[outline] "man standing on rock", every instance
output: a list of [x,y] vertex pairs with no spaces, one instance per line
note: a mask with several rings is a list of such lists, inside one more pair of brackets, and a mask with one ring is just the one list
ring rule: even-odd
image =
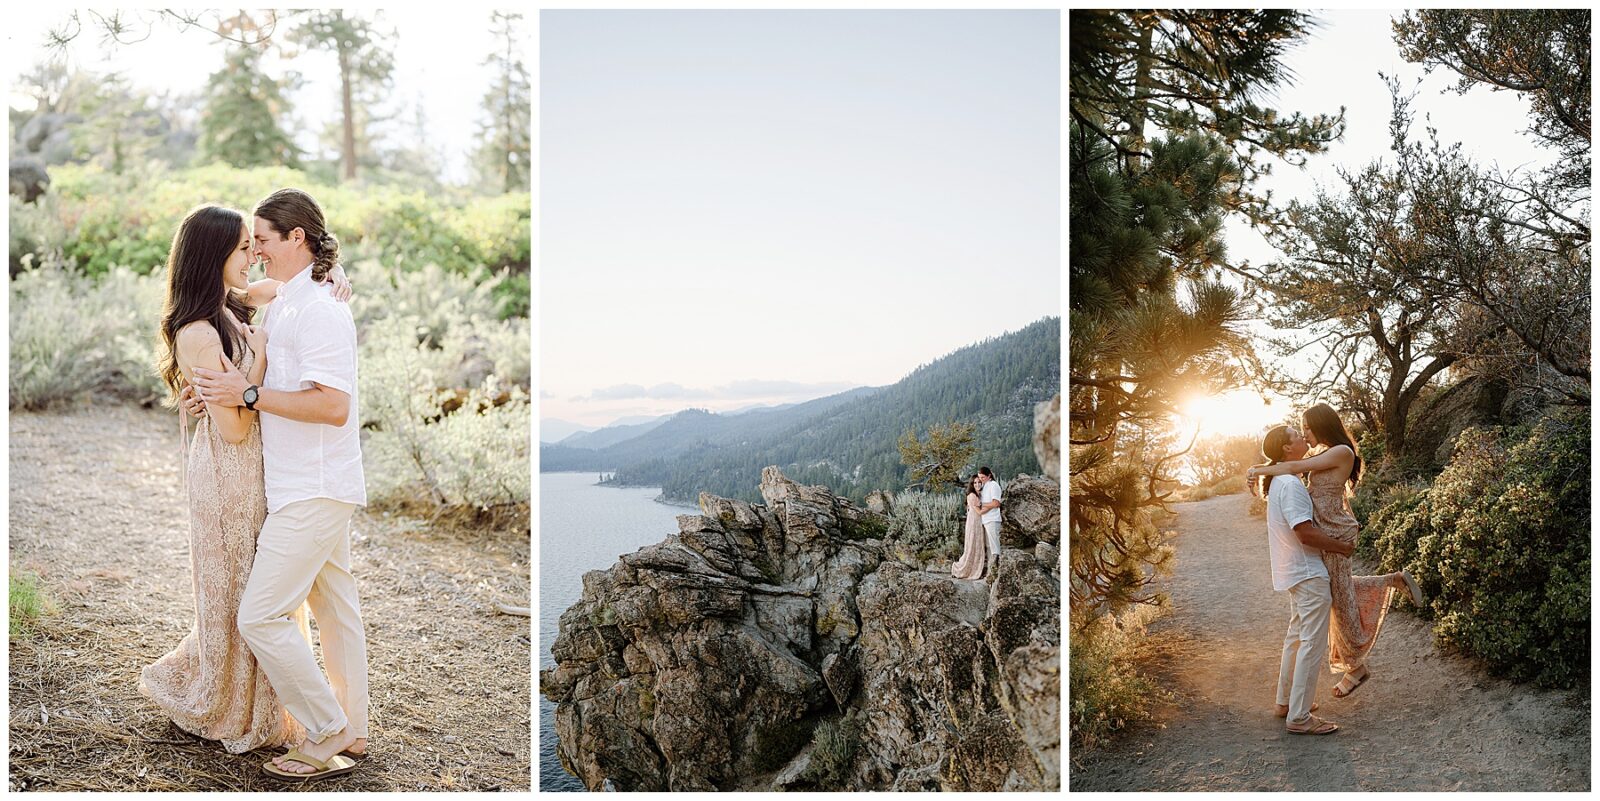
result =
[[[1277,690],[1276,714],[1287,719],[1287,731],[1292,734],[1323,735],[1338,732],[1339,726],[1310,714],[1318,707],[1313,702],[1320,673],[1326,669],[1329,640],[1329,622],[1332,603],[1329,577],[1320,552],[1351,553],[1354,546],[1329,536],[1313,522],[1313,503],[1305,485],[1291,476],[1277,482],[1267,475],[1255,491],[1266,498],[1268,537],[1274,590],[1290,593],[1291,616],[1282,652]],[[1300,459],[1309,448],[1304,437],[1294,427],[1279,425],[1264,435],[1262,455],[1272,463]]]
[[1002,496],[1000,484],[995,479],[990,468],[985,466],[979,468],[978,480],[980,484],[980,505],[979,510],[982,514],[982,521],[987,537],[989,548],[989,566],[991,570],[997,565],[1000,551],[999,535],[1002,517],[1000,509]]

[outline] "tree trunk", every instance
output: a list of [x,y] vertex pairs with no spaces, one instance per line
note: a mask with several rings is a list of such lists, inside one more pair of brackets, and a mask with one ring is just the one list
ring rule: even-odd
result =
[[350,62],[351,55],[342,41],[338,47],[338,55],[341,83],[343,123],[342,151],[341,156],[344,181],[352,181],[357,177],[356,160],[356,149],[353,110],[352,66]]
[[[1144,131],[1147,119],[1146,108],[1149,96],[1153,39],[1153,24],[1142,28],[1135,79],[1135,102],[1132,109],[1134,115],[1130,122],[1130,139],[1128,145],[1129,150],[1143,151],[1145,147]],[[1140,164],[1140,156],[1129,156],[1129,172],[1137,172]]]
[[506,24],[506,51],[503,66],[503,106],[502,111],[504,122],[504,150],[502,154],[503,192],[509,193],[514,190],[512,158],[514,122],[512,118],[513,112],[511,96],[512,88],[512,41],[509,18]]

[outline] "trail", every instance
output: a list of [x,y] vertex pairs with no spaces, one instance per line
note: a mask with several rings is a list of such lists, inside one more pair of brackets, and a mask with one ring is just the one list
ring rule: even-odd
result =
[[1070,790],[1358,791],[1587,791],[1590,786],[1590,729],[1588,693],[1545,691],[1492,678],[1473,660],[1439,652],[1427,623],[1404,609],[1391,609],[1369,661],[1372,678],[1347,699],[1334,699],[1330,692],[1338,677],[1326,672],[1317,687],[1318,715],[1343,726],[1340,732],[1324,737],[1290,736],[1273,711],[1280,648],[1288,617],[1287,594],[1272,591],[1264,521],[1247,515],[1249,495],[1237,494],[1177,506],[1176,564],[1163,589],[1171,595],[1173,611],[1151,627],[1157,653],[1154,675],[1175,696],[1149,723],[1138,725],[1105,749],[1075,755]]
[[[194,603],[175,417],[134,407],[108,406],[44,414],[15,412],[10,417],[10,568],[34,573],[56,608],[33,633],[9,644],[10,790],[277,790],[283,787],[260,776],[259,766],[276,751],[229,755],[218,744],[186,735],[136,690],[141,669],[177,644],[192,624]],[[351,549],[368,641],[372,732],[369,756],[352,775],[307,785],[315,790],[529,790],[530,619],[497,613],[494,600],[525,605],[529,596],[527,531],[455,527],[368,508],[356,514]]]

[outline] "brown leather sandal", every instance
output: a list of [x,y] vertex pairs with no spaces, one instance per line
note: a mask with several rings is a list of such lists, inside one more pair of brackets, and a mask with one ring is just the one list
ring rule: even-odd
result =
[[1306,729],[1298,729],[1292,728],[1293,723],[1285,729],[1289,734],[1298,735],[1326,735],[1339,731],[1339,726],[1312,715],[1307,720],[1314,725]]

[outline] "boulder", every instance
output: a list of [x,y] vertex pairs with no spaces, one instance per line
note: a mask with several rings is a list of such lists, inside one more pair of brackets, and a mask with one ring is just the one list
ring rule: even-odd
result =
[[1023,480],[1017,536],[1038,544],[1036,551],[1006,550],[989,581],[963,581],[888,559],[885,540],[866,535],[887,524],[885,503],[858,508],[824,488],[799,485],[771,466],[762,472],[760,505],[701,494],[698,514],[681,515],[677,532],[584,576],[582,598],[563,614],[551,653],[556,665],[540,673],[540,691],[556,705],[557,750],[563,765],[592,790],[1058,790],[1060,708],[1049,687],[1059,687],[1059,581],[1046,565],[1060,535],[1026,528],[1053,520],[1030,510],[1044,491]]

